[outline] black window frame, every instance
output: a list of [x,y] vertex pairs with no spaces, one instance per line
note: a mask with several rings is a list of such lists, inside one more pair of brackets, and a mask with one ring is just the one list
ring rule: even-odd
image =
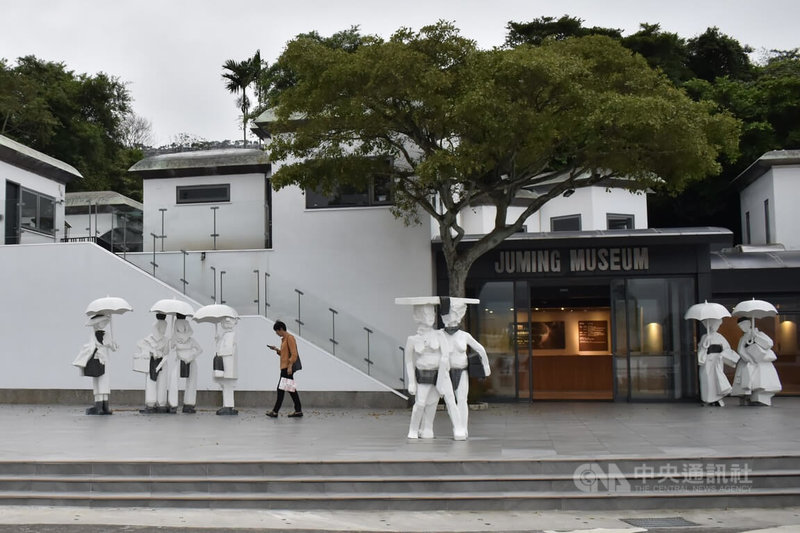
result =
[[[613,213],[606,213],[606,230],[622,230],[635,229],[635,214]],[[612,228],[610,224],[613,218],[619,221],[623,220],[629,221],[630,225],[625,227]]]
[[[48,235],[55,235],[56,227],[55,221],[56,215],[56,198],[25,187],[20,187],[20,192],[19,201],[20,205],[19,212],[19,225],[20,229]],[[25,200],[25,195],[30,195],[34,197],[34,212],[32,224],[25,221],[25,217],[27,216]],[[48,202],[51,212],[51,217],[43,218],[43,201]],[[45,227],[42,222],[45,218],[50,220],[50,227]]]
[[[570,215],[566,215],[554,217],[550,217],[550,232],[565,231],[582,231],[582,218],[581,214],[572,214]],[[577,220],[578,224],[577,230],[573,228],[563,229],[555,229],[555,224],[566,220]]]
[[[360,189],[353,186],[341,186],[331,195],[326,195],[312,189],[306,189],[306,209],[334,209],[390,206],[394,204],[394,195],[391,175],[371,177],[365,189]],[[382,187],[376,186],[376,180],[382,180]],[[356,201],[357,197],[362,199]],[[346,197],[351,198],[346,201]]]
[[[230,183],[222,183],[218,184],[190,185],[180,186],[176,186],[176,204],[180,205],[193,204],[225,203],[230,201]],[[182,199],[180,194],[184,191],[189,192],[194,191],[211,190],[216,189],[224,190],[224,194],[216,196],[210,196],[203,198],[196,198]]]

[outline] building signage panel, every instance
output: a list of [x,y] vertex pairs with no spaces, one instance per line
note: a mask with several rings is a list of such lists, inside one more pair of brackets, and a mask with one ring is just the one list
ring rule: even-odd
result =
[[648,271],[650,267],[648,247],[609,247],[607,248],[583,248],[527,250],[510,250],[497,252],[493,271],[497,274],[545,273],[559,273]]
[[604,320],[591,320],[587,321],[578,321],[579,337],[579,351],[608,351],[608,322]]

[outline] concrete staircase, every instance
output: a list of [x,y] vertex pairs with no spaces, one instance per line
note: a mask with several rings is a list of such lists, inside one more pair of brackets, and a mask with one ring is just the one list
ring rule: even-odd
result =
[[286,509],[420,510],[496,510],[500,509],[541,510],[588,510],[741,507],[776,507],[794,505],[800,500],[800,462],[797,457],[776,457],[653,458],[595,460],[583,459],[472,461],[337,462],[319,461],[293,462],[0,462],[0,505],[60,505],[106,507],[178,507]]

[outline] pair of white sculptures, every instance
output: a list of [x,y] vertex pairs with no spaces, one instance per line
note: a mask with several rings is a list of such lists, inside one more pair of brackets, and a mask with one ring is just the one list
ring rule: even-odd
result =
[[[479,356],[484,377],[491,375],[486,350],[469,334],[459,328],[469,303],[480,303],[477,299],[436,297],[396,298],[395,303],[402,305],[413,305],[413,316],[417,326],[416,334],[408,337],[405,349],[405,363],[408,379],[408,390],[415,398],[408,435],[412,439],[430,439],[434,437],[433,424],[439,400],[443,396],[453,428],[454,440],[465,440],[468,435],[468,409],[469,367],[468,348],[472,348]],[[444,329],[435,329],[437,304],[440,305]]]
[[[781,391],[781,384],[773,362],[778,358],[772,349],[773,341],[756,327],[752,318],[743,317],[738,319],[738,325],[743,333],[736,351],[732,350],[725,337],[717,331],[723,320],[715,317],[701,320],[707,331],[701,338],[698,347],[698,358],[701,399],[705,404],[724,406],[724,396],[738,396],[743,404],[770,406],[773,395]],[[733,385],[729,382],[724,372],[724,365],[736,368]]]
[[173,325],[172,335],[168,334],[169,326],[166,313],[157,313],[152,333],[137,343],[140,352],[134,356],[134,369],[146,374],[145,385],[145,407],[140,413],[176,413],[178,405],[178,389],[179,377],[186,377],[183,412],[188,413],[196,413],[197,364],[195,360],[202,353],[202,349],[192,336],[193,330],[184,315],[176,315]]
[[[179,378],[186,378],[182,412],[187,413],[196,413],[196,405],[198,366],[197,359],[203,350],[194,338],[191,326],[184,315],[176,314],[171,335],[168,334],[167,314],[157,313],[152,333],[137,343],[140,352],[134,356],[134,369],[145,374],[145,408],[139,411],[144,414],[159,413],[176,413],[178,405]],[[223,407],[216,412],[220,415],[234,415],[239,413],[234,407],[234,390],[237,377],[235,326],[237,319],[232,316],[219,320],[219,328],[215,337],[216,353],[214,360],[214,379],[221,387],[223,394]]]

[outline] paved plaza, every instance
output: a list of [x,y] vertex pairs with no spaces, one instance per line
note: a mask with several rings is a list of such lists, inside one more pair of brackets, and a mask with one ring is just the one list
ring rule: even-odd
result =
[[435,423],[435,440],[407,440],[410,409],[307,409],[303,419],[287,419],[288,407],[277,420],[265,416],[266,409],[244,408],[234,417],[214,415],[215,408],[200,409],[197,414],[140,415],[137,407],[113,406],[116,412],[110,416],[85,416],[83,406],[0,405],[0,427],[5,428],[0,443],[0,460],[69,461],[73,460],[238,461],[267,461],[320,460],[344,461],[391,460],[477,460],[559,458],[688,457],[783,455],[800,456],[800,397],[776,397],[773,407],[702,407],[695,403],[542,402],[530,404],[490,404],[487,409],[470,412],[469,441],[453,442],[446,412],[438,412]]
[[[634,403],[542,402],[531,404],[491,405],[485,410],[471,411],[469,441],[452,441],[446,412],[437,413],[435,440],[406,440],[409,409],[307,409],[305,419],[287,419],[288,409],[275,421],[264,416],[265,409],[242,408],[238,417],[216,416],[212,407],[192,415],[139,415],[138,408],[118,406],[112,416],[84,416],[82,406],[0,405],[0,461],[310,461],[388,461],[451,460],[460,461],[579,458],[650,458],[796,456],[800,465],[800,398],[776,398],[772,408],[730,406],[722,408],[701,407],[693,403]],[[0,533],[16,530],[3,528],[23,524],[71,524],[69,531],[118,531],[114,529],[90,529],[92,524],[141,526],[145,528],[175,527],[177,531],[254,529],[283,531],[569,531],[603,528],[613,531],[642,531],[621,520],[634,517],[681,517],[716,531],[747,531],[776,526],[781,533],[800,531],[800,508],[773,509],[620,511],[586,512],[549,511],[429,512],[285,511],[182,509],[110,509],[10,506],[0,508]],[[43,527],[23,531],[60,531]]]

